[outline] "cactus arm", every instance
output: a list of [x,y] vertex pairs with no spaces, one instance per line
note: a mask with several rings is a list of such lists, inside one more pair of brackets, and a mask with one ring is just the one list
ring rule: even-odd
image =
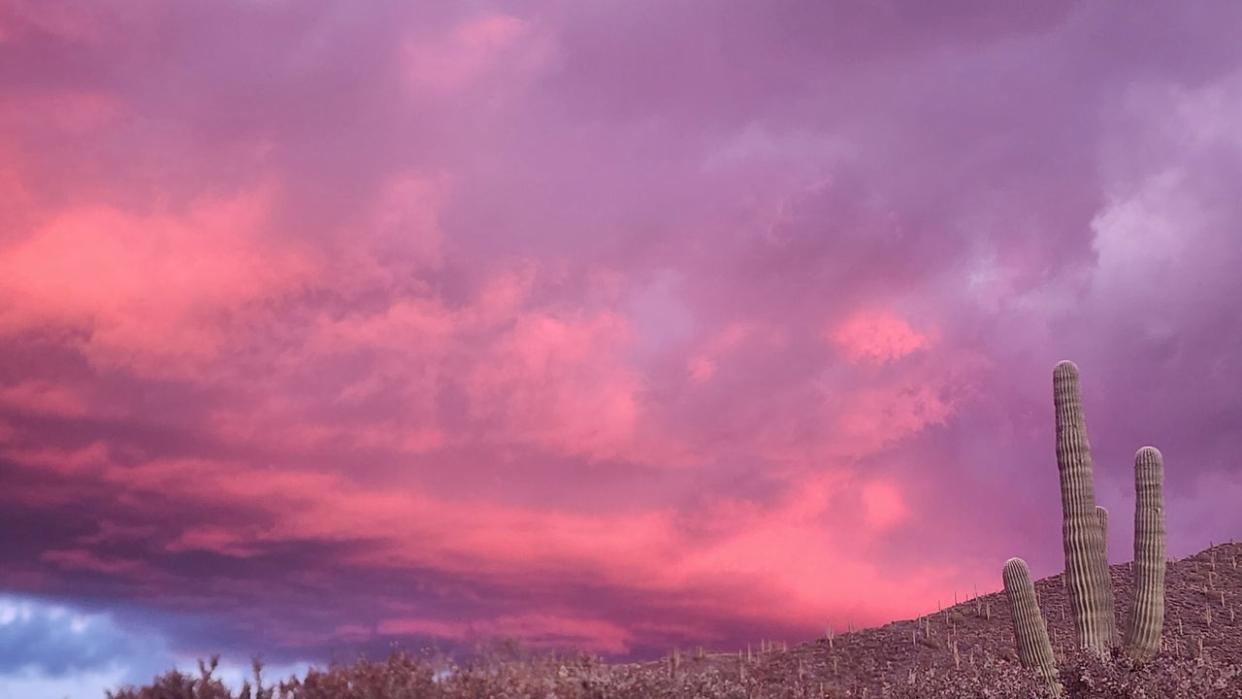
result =
[[1116,645],[1118,631],[1116,627],[1114,611],[1115,607],[1114,594],[1107,554],[1109,513],[1105,507],[1097,505],[1095,509],[1097,522],[1100,530],[1100,557],[1102,561],[1104,583],[1100,590],[1102,595],[1104,608],[1108,611],[1110,623],[1109,630],[1109,647]]

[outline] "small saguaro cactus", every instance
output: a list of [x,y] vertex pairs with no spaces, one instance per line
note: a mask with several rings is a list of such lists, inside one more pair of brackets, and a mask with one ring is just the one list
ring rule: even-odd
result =
[[1037,669],[1055,695],[1060,695],[1060,686],[1057,677],[1057,671],[1045,621],[1040,612],[1034,586],[1026,562],[1020,558],[1011,558],[1003,566],[1003,584],[1012,612],[1013,627],[1020,662],[1024,667]]
[[1153,447],[1144,447],[1135,454],[1136,501],[1134,551],[1135,559],[1135,597],[1126,634],[1126,645],[1128,653],[1137,660],[1148,660],[1158,651],[1165,610],[1164,591],[1166,536],[1163,502],[1163,464],[1161,452]]

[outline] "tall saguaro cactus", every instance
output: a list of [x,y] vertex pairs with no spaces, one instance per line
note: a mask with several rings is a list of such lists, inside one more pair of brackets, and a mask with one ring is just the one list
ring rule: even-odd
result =
[[1034,586],[1026,562],[1020,558],[1011,558],[1004,564],[1003,571],[1004,588],[1011,607],[1014,632],[1020,662],[1025,667],[1037,669],[1055,695],[1060,696],[1060,689],[1054,657],[1045,622],[1040,612]]
[[1092,461],[1083,412],[1078,367],[1070,361],[1062,361],[1055,366],[1053,375],[1056,430],[1056,451],[1060,480],[1063,511],[1063,544],[1066,562],[1065,578],[1073,611],[1080,647],[1104,655],[1112,645],[1116,634],[1109,573],[1106,560],[1100,520],[1095,508]]
[[1161,452],[1153,447],[1144,447],[1135,454],[1136,499],[1134,553],[1135,557],[1135,597],[1126,633],[1127,652],[1137,660],[1148,660],[1158,651],[1165,610],[1164,590],[1166,535],[1163,501],[1163,462]]

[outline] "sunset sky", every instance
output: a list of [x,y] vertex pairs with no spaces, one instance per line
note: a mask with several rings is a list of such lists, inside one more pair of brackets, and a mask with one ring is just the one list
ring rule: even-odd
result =
[[906,618],[999,586],[1002,561],[1020,554],[1042,578],[1063,566],[1052,410],[1052,365],[1068,357],[1081,367],[1099,500],[1111,510],[1110,558],[1131,558],[1134,450],[1153,443],[1165,453],[1170,555],[1181,556],[1242,533],[1242,3],[672,2],[667,0],[459,2],[0,0],[0,696],[89,696],[219,651],[231,672],[260,652],[280,673],[393,647],[459,649],[499,635],[539,648],[574,647],[615,658],[655,658],[676,646],[728,649]]

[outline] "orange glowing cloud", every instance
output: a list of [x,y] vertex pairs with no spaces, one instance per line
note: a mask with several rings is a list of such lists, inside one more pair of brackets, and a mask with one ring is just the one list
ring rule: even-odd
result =
[[[714,376],[720,362],[727,355],[740,347],[758,333],[758,326],[753,323],[739,322],[735,321],[727,325],[720,331],[711,336],[688,361],[688,369],[691,380],[696,383],[706,382]],[[769,335],[769,342],[779,342],[778,332]]]
[[[339,553],[334,565],[457,572],[477,580],[532,581],[572,575],[654,597],[713,591],[697,604],[702,611],[797,627],[814,626],[847,613],[853,618],[883,618],[895,609],[915,611],[918,601],[945,587],[954,570],[929,564],[919,567],[918,585],[896,581],[857,553],[873,536],[900,524],[908,514],[895,484],[872,480],[856,495],[852,478],[843,473],[822,473],[797,481],[783,500],[766,506],[733,499],[715,499],[697,516],[715,524],[706,537],[683,533],[674,512],[657,509],[633,513],[585,514],[480,501],[440,499],[409,484],[399,489],[356,483],[340,474],[287,469],[258,471],[245,464],[197,460],[166,460],[120,465],[97,447],[78,454],[34,454],[6,449],[4,457],[36,467],[72,473],[85,492],[121,492],[132,502],[155,496],[185,512],[238,507],[265,516],[263,527],[221,521],[184,527],[165,545],[168,552],[204,551],[244,560],[284,541],[369,541],[367,548]],[[401,613],[381,619],[380,633],[424,633],[451,638],[497,635],[522,637],[535,645],[567,642],[604,652],[625,653],[636,631],[619,622],[545,610],[451,623]],[[48,563],[144,579],[148,570],[129,559],[101,557],[83,549],[49,553]],[[843,512],[861,512],[858,526],[842,525]],[[701,638],[710,631],[686,626]]]
[[851,315],[828,332],[827,337],[841,349],[851,361],[881,364],[899,359],[930,345],[930,337],[915,330],[903,318],[887,311],[860,311]]
[[521,318],[485,359],[474,366],[467,383],[476,417],[484,420],[498,418],[517,435],[564,451],[600,458],[615,457],[632,443],[639,415],[639,376],[620,361],[615,350],[627,344],[630,329],[622,318],[610,313],[577,319],[535,313]]
[[[650,417],[644,398],[645,380],[628,355],[634,335],[628,317],[604,308],[578,311],[540,307],[531,297],[532,284],[543,268],[516,261],[484,279],[473,297],[452,305],[433,295],[407,295],[379,308],[318,317],[303,328],[302,342],[274,357],[264,373],[233,385],[247,399],[211,410],[208,423],[219,438],[234,442],[278,443],[303,452],[331,444],[412,454],[460,444],[466,438],[444,425],[437,398],[447,381],[459,389],[464,402],[461,416],[473,426],[468,439],[476,443],[526,445],[559,454],[592,459],[622,459],[670,467],[692,464],[696,456]],[[402,411],[361,422],[326,421],[317,416],[325,411],[364,410],[377,401],[401,399]],[[323,364],[364,357],[370,370],[340,382],[321,371]],[[304,395],[291,398],[290,389],[310,384],[322,393],[311,401]]]
[[866,521],[868,525],[877,530],[887,530],[906,520],[910,514],[900,489],[897,484],[889,480],[871,480],[862,487],[862,497]]
[[[917,602],[943,587],[956,572],[949,566],[924,564],[913,588],[907,579],[895,580],[857,554],[873,536],[899,524],[907,514],[898,491],[888,484],[873,482],[864,485],[860,496],[854,491],[855,481],[844,472],[817,474],[800,479],[787,499],[772,509],[757,509],[724,502],[716,504],[713,511],[730,519],[731,531],[707,546],[689,553],[680,569],[691,580],[697,575],[727,575],[746,580],[760,580],[775,599],[766,599],[763,614],[794,624],[811,616],[825,622],[841,612],[846,599],[852,611],[869,617],[916,609]],[[845,512],[860,507],[865,526],[851,526]]]
[[796,410],[790,408],[784,420],[767,420],[746,440],[768,459],[793,472],[826,467],[850,468],[860,460],[875,455],[929,429],[948,424],[964,405],[968,405],[977,395],[976,376],[988,364],[985,358],[968,351],[958,351],[953,364],[940,361],[903,363],[886,366],[880,373],[861,377],[852,365],[827,369],[786,399],[800,407]]
[[67,384],[41,380],[26,380],[10,385],[0,385],[0,406],[28,413],[50,415],[62,417],[78,417],[92,412],[87,400],[81,393],[79,389]]
[[230,315],[279,291],[292,290],[316,268],[311,256],[295,248],[265,240],[263,229],[271,190],[258,190],[227,198],[201,199],[184,212],[133,213],[103,205],[59,211],[32,233],[0,249],[0,290],[11,302],[0,310],[0,333],[13,333],[50,326],[83,330],[82,349],[92,360],[105,364],[139,365],[156,374],[197,366],[217,356],[227,339],[224,328]]

